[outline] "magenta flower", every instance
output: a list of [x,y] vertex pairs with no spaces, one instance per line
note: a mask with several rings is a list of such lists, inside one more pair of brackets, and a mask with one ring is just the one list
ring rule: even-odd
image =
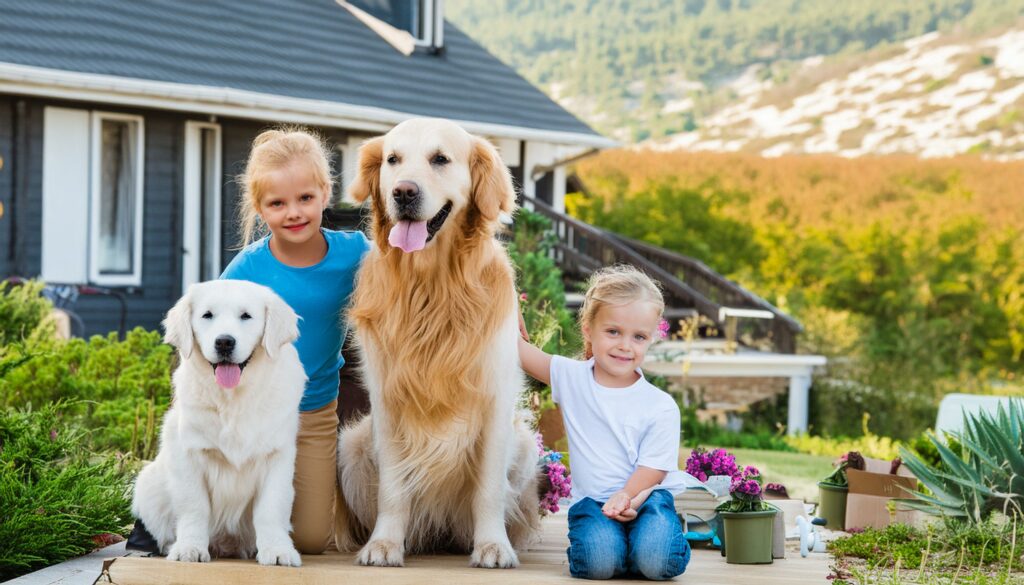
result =
[[541,434],[537,432],[535,436],[538,448],[539,463],[549,484],[548,490],[540,499],[540,511],[541,515],[558,512],[560,508],[558,504],[561,499],[569,497],[571,493],[571,477],[562,460],[562,453],[544,448]]
[[735,478],[739,471],[734,456],[723,449],[718,449],[709,452],[699,447],[692,451],[686,463],[686,472],[703,482],[707,481],[708,477],[715,475],[723,475]]
[[663,319],[659,322],[658,328],[661,339],[666,339],[669,335],[670,329],[670,325],[667,320]]

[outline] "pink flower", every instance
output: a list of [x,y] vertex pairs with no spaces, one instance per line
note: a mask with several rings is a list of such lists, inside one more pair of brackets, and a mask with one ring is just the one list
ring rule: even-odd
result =
[[668,337],[670,329],[670,325],[667,320],[663,319],[659,322],[658,328],[661,338],[664,339]]
[[525,302],[528,300],[528,296],[526,292],[524,292],[520,294],[519,297],[520,302]]

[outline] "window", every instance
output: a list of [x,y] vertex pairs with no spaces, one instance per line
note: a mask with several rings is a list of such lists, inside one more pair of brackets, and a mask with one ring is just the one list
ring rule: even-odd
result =
[[92,117],[91,180],[90,196],[89,277],[93,283],[108,285],[141,285],[141,271],[143,191],[143,117],[95,112]]
[[418,46],[441,47],[443,43],[443,0],[350,0],[351,4],[398,29],[409,32],[414,38]]

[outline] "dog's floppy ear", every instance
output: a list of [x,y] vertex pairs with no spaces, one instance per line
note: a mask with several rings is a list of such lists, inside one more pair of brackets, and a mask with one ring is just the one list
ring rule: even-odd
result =
[[190,359],[194,344],[191,322],[192,306],[192,286],[182,297],[168,312],[162,324],[165,330],[164,342],[177,348],[183,360]]
[[362,204],[366,199],[379,191],[380,175],[380,169],[382,162],[384,137],[380,136],[364,142],[359,149],[359,158],[357,174],[347,192],[348,201],[357,205]]
[[290,306],[276,294],[268,290],[266,296],[266,312],[265,325],[262,344],[269,357],[274,358],[281,347],[296,340],[299,336],[298,325],[298,316]]
[[474,145],[470,163],[472,183],[471,200],[486,220],[494,221],[501,212],[511,214],[515,208],[515,194],[510,173],[495,147],[487,140],[473,136]]

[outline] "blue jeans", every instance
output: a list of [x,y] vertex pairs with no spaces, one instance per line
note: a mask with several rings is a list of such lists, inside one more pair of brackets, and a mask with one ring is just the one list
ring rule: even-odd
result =
[[639,509],[637,518],[625,523],[605,517],[601,511],[603,504],[587,497],[574,504],[568,512],[570,546],[567,550],[570,572],[573,577],[589,579],[606,579],[626,575],[640,576],[653,580],[670,579],[684,572],[690,559],[690,547],[683,535],[681,524],[676,514],[672,494],[665,489],[654,490]]

